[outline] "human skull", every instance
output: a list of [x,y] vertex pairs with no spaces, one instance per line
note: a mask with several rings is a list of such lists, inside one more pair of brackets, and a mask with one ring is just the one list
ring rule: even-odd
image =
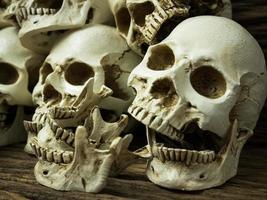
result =
[[231,18],[232,12],[230,0],[213,0],[209,1],[199,0],[110,0],[111,7],[117,24],[118,30],[127,41],[128,45],[136,52],[141,55],[144,55],[149,46],[160,42],[167,37],[176,26],[183,20],[189,17],[200,15],[219,15]]
[[153,182],[166,188],[185,190],[200,190],[220,185],[236,175],[240,153],[244,144],[253,132],[261,110],[264,104],[267,92],[267,79],[264,55],[256,40],[242,27],[230,19],[212,16],[202,16],[185,20],[162,42],[149,48],[144,60],[134,69],[129,78],[129,85],[137,90],[137,95],[132,105],[129,109],[130,114],[147,126],[148,142],[148,148],[152,155],[147,167],[147,176]]
[[[38,105],[32,122],[25,121],[25,127],[29,134],[26,150],[31,153],[33,151],[41,161],[36,166],[35,174],[37,179],[41,184],[60,190],[80,190],[90,192],[97,192],[103,188],[107,175],[116,173],[123,169],[131,159],[131,155],[127,149],[132,137],[117,138],[127,124],[128,117],[120,115],[126,111],[133,99],[133,94],[127,86],[128,77],[133,68],[140,62],[141,58],[131,51],[124,40],[114,28],[102,25],[94,25],[67,33],[54,47],[41,68],[39,81],[34,90],[33,95],[34,102]],[[88,139],[78,139],[77,132],[78,125],[87,127],[83,137]],[[79,176],[68,179],[66,175],[79,173]],[[106,156],[111,157],[107,163],[101,159]],[[97,168],[103,164],[103,169],[99,173],[93,174],[99,170]],[[100,164],[94,167],[94,160],[98,160]],[[77,177],[83,177],[83,181],[77,182]],[[83,151],[88,152],[88,157],[84,157]],[[115,165],[110,173],[110,164]],[[89,139],[94,141],[94,144],[88,143]],[[95,182],[90,181],[94,176]],[[77,164],[82,167],[77,168]],[[99,109],[94,108],[98,105]],[[96,157],[89,156],[94,154]],[[62,178],[57,179],[58,175]],[[107,174],[102,177],[103,173]]]
[[86,1],[74,0],[21,0],[16,16],[17,20],[21,27],[19,32],[19,36],[23,45],[29,49],[42,53],[49,53],[53,45],[58,39],[66,30],[78,28],[83,26],[86,24],[93,24],[112,23],[113,19],[107,0],[88,0]]
[[32,100],[31,93],[33,86],[38,81],[38,70],[44,58],[22,47],[19,41],[16,28],[12,27],[0,30],[0,35],[0,103],[0,125],[1,129],[0,134],[0,146],[3,146],[19,142],[25,141],[26,135],[23,126],[23,120],[27,117],[24,111],[24,106],[32,106]]

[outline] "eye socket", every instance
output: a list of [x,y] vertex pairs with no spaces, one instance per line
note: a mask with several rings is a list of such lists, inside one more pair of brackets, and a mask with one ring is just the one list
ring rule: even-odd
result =
[[123,7],[124,8],[119,9],[117,13],[116,14],[116,21],[118,29],[125,35],[127,35],[130,27],[130,22],[131,20],[129,12],[127,8]]
[[53,72],[53,68],[52,67],[49,63],[45,63],[41,68],[40,73],[41,83],[44,84],[45,82],[45,81],[49,75],[50,74]]
[[133,4],[130,8],[132,11],[133,16],[135,23],[139,26],[144,26],[145,24],[145,20],[146,16],[154,12],[155,8],[152,2],[147,1],[147,2],[137,4]]
[[79,63],[78,62],[71,64],[67,69],[65,73],[65,78],[70,84],[75,85],[82,85],[88,80],[93,77],[94,77],[94,73],[93,69],[89,66],[83,63]]
[[193,71],[190,76],[190,79],[192,87],[201,95],[211,99],[216,99],[222,97],[226,92],[227,85],[225,79],[221,73],[212,67],[208,66],[202,66]]
[[166,45],[158,45],[154,47],[152,47],[151,52],[151,56],[149,57],[148,64],[148,68],[152,69],[157,71],[166,70],[170,68],[174,65],[175,61],[175,57],[173,52],[170,47],[169,47]]
[[15,68],[11,65],[7,63],[0,63],[0,84],[8,85],[13,84],[19,79],[19,74]]

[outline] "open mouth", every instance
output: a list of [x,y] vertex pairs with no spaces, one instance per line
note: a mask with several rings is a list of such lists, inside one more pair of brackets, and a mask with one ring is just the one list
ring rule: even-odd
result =
[[151,147],[152,156],[157,158],[163,162],[168,161],[181,162],[189,165],[193,163],[206,164],[210,163],[215,161],[220,152],[224,148],[225,141],[214,133],[207,131],[201,130],[198,125],[196,120],[193,120],[187,123],[179,130],[173,127],[158,116],[148,112],[144,109],[140,107],[134,106],[130,106],[129,112],[133,117],[147,126],[147,132],[148,142]]
[[11,128],[12,124],[13,124],[16,117],[17,110],[17,106],[13,106],[3,105],[3,103],[0,107],[0,126],[1,130],[7,131],[7,130]]

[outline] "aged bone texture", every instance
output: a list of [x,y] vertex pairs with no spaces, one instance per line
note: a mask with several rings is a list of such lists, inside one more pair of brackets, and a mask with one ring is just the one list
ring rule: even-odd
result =
[[142,62],[133,70],[129,78],[129,86],[133,87],[137,92],[136,98],[128,110],[131,115],[147,126],[148,150],[151,155],[147,168],[147,176],[153,182],[161,186],[173,189],[186,190],[202,190],[220,185],[236,175],[240,153],[244,144],[252,134],[265,101],[267,93],[267,79],[264,55],[258,43],[245,29],[235,22],[226,18],[211,16],[204,16],[200,17],[194,17],[186,20],[176,27],[169,37],[158,44],[150,47]]
[[33,106],[31,94],[32,90],[38,79],[38,71],[44,59],[43,57],[22,47],[19,41],[17,28],[11,27],[0,30],[0,146],[3,146],[26,141],[26,136],[23,124],[23,120],[32,118],[33,112],[25,112],[25,110],[30,110],[29,108]]
[[231,0],[213,0],[209,1],[197,0],[110,0],[110,4],[115,18],[118,30],[125,39],[131,48],[140,55],[144,55],[149,46],[160,42],[167,37],[178,24],[187,18],[200,15],[217,15],[232,18]]

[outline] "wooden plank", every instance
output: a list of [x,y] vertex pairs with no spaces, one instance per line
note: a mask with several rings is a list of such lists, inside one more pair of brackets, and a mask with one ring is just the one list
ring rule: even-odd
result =
[[[167,199],[195,200],[231,199],[248,199],[253,200],[267,199],[267,111],[267,105],[263,111],[254,136],[245,147],[240,160],[240,167],[238,175],[226,184],[220,187],[204,191],[191,193],[185,192],[173,191],[161,188],[149,182],[145,175],[145,162],[140,162],[131,166],[117,178],[110,178],[106,187],[100,194],[90,194],[78,192],[62,192],[53,190],[40,185],[36,182],[33,173],[33,168],[36,162],[35,158],[30,156],[23,152],[23,145],[1,148],[0,151],[0,199],[22,199],[41,200],[72,199],[100,199]],[[249,32],[253,34],[263,48],[266,56],[267,54],[267,0],[233,0],[234,12],[234,19],[247,28]],[[138,133],[136,141],[140,140],[142,134]]]

